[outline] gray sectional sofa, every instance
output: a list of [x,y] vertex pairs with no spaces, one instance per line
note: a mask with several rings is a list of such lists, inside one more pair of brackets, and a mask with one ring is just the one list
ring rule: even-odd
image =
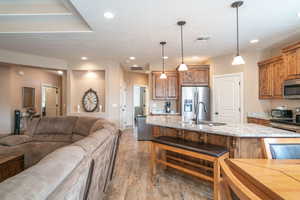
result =
[[104,196],[104,192],[107,185],[111,179],[117,150],[120,133],[114,124],[104,119],[85,117],[62,117],[35,119],[31,122],[27,132],[23,135],[14,135],[0,138],[0,154],[24,153],[25,157],[25,166],[26,170],[17,175],[6,180],[0,184],[0,194],[1,200],[42,200],[46,199],[65,200],[101,200]]

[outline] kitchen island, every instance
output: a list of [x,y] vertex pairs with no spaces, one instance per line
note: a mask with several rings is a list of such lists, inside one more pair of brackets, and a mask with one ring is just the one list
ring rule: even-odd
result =
[[197,124],[183,122],[181,116],[148,116],[146,120],[147,124],[151,125],[153,137],[164,136],[169,136],[184,139],[190,141],[199,142],[217,145],[225,147],[228,149],[231,158],[263,158],[262,151],[261,139],[273,137],[276,138],[300,138],[300,134],[293,132],[264,126],[260,125],[247,123],[243,124],[229,124],[217,126],[213,126],[208,124],[195,125]]

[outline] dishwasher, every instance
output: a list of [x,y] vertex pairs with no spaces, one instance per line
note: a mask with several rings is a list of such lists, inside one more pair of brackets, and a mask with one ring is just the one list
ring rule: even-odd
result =
[[150,141],[152,139],[152,135],[151,126],[147,124],[146,123],[146,116],[144,115],[137,115],[135,118],[135,134],[138,141]]

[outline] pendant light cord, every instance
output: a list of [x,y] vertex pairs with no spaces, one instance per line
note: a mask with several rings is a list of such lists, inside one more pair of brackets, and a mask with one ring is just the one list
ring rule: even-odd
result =
[[184,60],[183,47],[183,25],[181,25],[181,52],[182,60],[182,64],[184,64]]
[[165,72],[165,64],[164,51],[164,44],[162,44],[162,57],[163,71],[163,75]]
[[237,6],[236,11],[236,15],[237,19],[236,17],[237,29],[237,56],[239,56],[239,50],[240,52],[239,45],[239,10],[238,12],[239,8]]

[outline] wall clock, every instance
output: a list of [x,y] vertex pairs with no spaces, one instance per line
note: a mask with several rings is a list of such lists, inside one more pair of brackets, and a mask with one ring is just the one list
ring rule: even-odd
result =
[[86,91],[83,96],[82,101],[83,107],[86,112],[93,112],[98,108],[99,100],[97,93],[92,89],[90,89]]

